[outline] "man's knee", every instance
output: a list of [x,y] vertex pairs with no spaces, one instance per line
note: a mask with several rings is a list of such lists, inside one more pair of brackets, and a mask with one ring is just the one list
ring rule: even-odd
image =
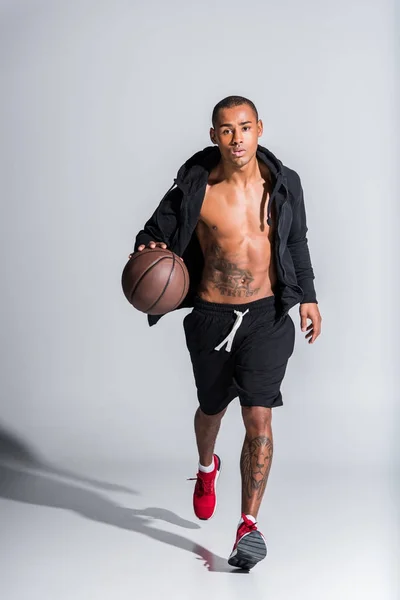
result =
[[225,414],[227,410],[227,407],[221,411],[215,414],[208,414],[202,411],[200,407],[197,409],[197,413],[203,420],[207,420],[211,422],[221,420],[222,418]]
[[272,417],[272,409],[260,406],[242,406],[242,415],[245,426],[247,431],[251,431],[253,433],[262,433],[271,425]]

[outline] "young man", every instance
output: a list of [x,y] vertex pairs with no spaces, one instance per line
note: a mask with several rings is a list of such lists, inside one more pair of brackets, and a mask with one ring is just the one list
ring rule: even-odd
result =
[[[199,404],[194,421],[199,461],[193,500],[195,514],[201,519],[211,519],[216,507],[216,484],[221,468],[221,459],[213,452],[222,417],[233,398],[239,397],[245,429],[245,436],[240,462],[242,482],[242,512],[233,549],[228,563],[248,570],[267,555],[265,538],[257,529],[257,517],[267,482],[273,455],[272,408],[283,405],[280,388],[295,341],[294,323],[287,311],[300,301],[300,321],[309,343],[314,343],[321,331],[321,320],[313,283],[314,276],[306,237],[307,227],[302,187],[298,174],[285,166],[268,150],[257,143],[264,129],[254,104],[245,97],[231,96],[219,102],[213,110],[210,137],[214,145],[195,154],[179,169],[177,177],[151,217],[137,236],[134,251],[158,247],[169,248],[184,260],[190,275],[190,291],[179,308],[194,307],[184,319],[186,341],[192,362]],[[148,316],[149,325],[154,325],[161,316]]]

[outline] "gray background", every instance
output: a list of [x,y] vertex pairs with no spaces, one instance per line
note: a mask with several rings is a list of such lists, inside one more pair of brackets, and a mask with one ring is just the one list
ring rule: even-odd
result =
[[[273,412],[280,460],[339,465],[384,466],[396,459],[395,335],[397,267],[394,253],[398,211],[394,174],[396,161],[394,31],[389,2],[347,2],[261,3],[246,7],[237,2],[211,4],[104,2],[23,2],[4,5],[1,15],[2,98],[1,177],[2,388],[2,421],[30,440],[42,453],[60,457],[91,456],[107,460],[134,460],[139,452],[157,458],[161,444],[171,457],[192,450],[191,418],[197,403],[181,322],[185,310],[167,316],[150,330],[145,317],[130,307],[121,293],[120,276],[135,236],[170,184],[179,166],[193,152],[211,143],[208,136],[212,106],[224,96],[235,92],[252,98],[266,127],[261,141],[301,175],[308,213],[309,239],[324,332],[311,348],[299,330],[298,306],[291,312],[297,327],[296,347],[283,387],[285,407]],[[226,441],[236,443],[242,432],[237,410],[232,416]]]
[[[181,322],[186,310],[166,316],[150,330],[145,317],[126,303],[119,280],[136,234],[170,185],[180,165],[195,151],[211,144],[208,135],[213,104],[231,93],[252,98],[265,125],[261,142],[302,176],[309,227],[308,236],[324,332],[312,347],[307,344],[299,326],[298,306],[291,311],[296,327],[296,346],[282,387],[284,406],[273,412],[275,451],[273,471],[290,469],[299,474],[325,471],[393,476],[399,466],[397,377],[398,359],[398,188],[394,170],[398,165],[398,73],[394,3],[387,0],[366,0],[251,2],[124,1],[0,2],[1,117],[0,160],[1,340],[1,426],[30,444],[37,455],[68,468],[120,468],[183,460],[195,470],[197,458],[191,419],[198,404]],[[224,419],[218,444],[221,453],[237,466],[244,430],[236,399]]]

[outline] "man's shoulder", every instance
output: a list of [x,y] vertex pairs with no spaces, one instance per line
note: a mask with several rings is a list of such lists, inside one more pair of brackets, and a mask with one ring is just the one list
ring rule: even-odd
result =
[[282,165],[282,172],[286,180],[288,189],[290,194],[294,200],[299,197],[301,190],[301,179],[297,171],[291,168],[286,165]]
[[298,187],[301,183],[300,177],[297,171],[283,164],[282,167],[282,171],[287,180],[288,184],[293,186],[297,186]]

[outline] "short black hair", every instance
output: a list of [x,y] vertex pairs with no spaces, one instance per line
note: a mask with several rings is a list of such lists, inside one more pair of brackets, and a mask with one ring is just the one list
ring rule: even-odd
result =
[[213,110],[212,115],[212,124],[214,129],[217,120],[218,114],[220,109],[227,108],[231,108],[235,106],[239,106],[243,104],[246,104],[250,106],[254,112],[256,116],[256,120],[258,123],[258,112],[253,102],[247,98],[240,96],[236,95],[232,95],[223,99],[216,104]]

